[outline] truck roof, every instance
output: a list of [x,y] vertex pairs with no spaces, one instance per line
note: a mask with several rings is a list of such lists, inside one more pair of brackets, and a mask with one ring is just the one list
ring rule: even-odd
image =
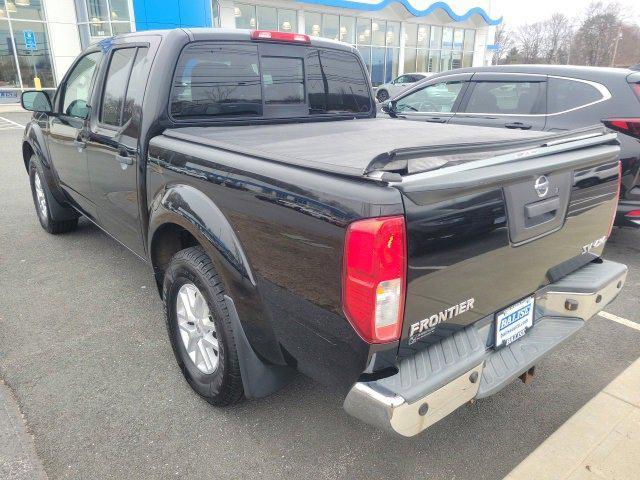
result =
[[503,143],[517,145],[521,143],[556,136],[547,132],[527,132],[476,126],[448,125],[378,118],[369,119],[258,125],[189,127],[164,130],[163,136],[259,158],[345,175],[360,177],[375,170],[382,170],[400,154],[423,156],[426,151],[439,147],[460,147],[464,145],[475,145]]
[[[176,31],[181,31],[187,34],[191,41],[244,41],[251,42],[250,33],[254,30],[244,29],[206,28],[180,28],[178,29],[149,30],[118,35],[117,38],[136,37],[154,35],[165,37]],[[342,50],[352,52],[357,50],[350,44],[320,37],[309,36],[312,46]],[[282,42],[273,42],[276,43],[284,43]]]

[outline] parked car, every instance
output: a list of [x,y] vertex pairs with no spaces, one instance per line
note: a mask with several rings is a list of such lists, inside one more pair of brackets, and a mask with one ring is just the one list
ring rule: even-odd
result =
[[563,131],[604,122],[610,128],[619,132],[623,176],[616,225],[640,226],[640,119],[640,72],[630,69],[543,65],[506,65],[459,69],[439,74],[416,84],[393,99],[384,110],[393,117],[440,123],[487,126],[522,130]]
[[523,374],[580,328],[618,294],[626,278],[626,266],[600,259],[615,213],[619,177],[617,141],[603,127],[558,134],[408,123],[378,118],[364,62],[353,46],[281,32],[208,29],[132,33],[105,40],[79,55],[52,98],[40,90],[23,93],[23,106],[36,112],[26,128],[22,150],[39,222],[52,235],[73,230],[82,214],[150,265],[165,309],[168,334],[179,367],[191,387],[213,405],[223,406],[273,393],[297,370],[340,391],[348,414],[406,436],[415,435],[468,401],[495,393]]
[[416,72],[414,73],[406,73],[387,83],[380,85],[376,91],[376,99],[381,103],[398,94],[414,83],[422,80],[432,75],[432,74],[424,72]]

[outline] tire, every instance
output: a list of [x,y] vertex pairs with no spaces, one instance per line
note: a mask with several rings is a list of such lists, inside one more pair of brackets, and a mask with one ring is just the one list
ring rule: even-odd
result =
[[78,224],[78,217],[72,212],[68,215],[73,218],[59,221],[54,220],[51,215],[50,197],[51,195],[46,182],[41,168],[38,163],[37,157],[33,154],[29,163],[29,171],[30,183],[34,204],[39,221],[43,229],[51,234],[57,234],[66,233],[75,230]]
[[376,99],[381,103],[389,99],[389,94],[386,89],[385,91],[383,88],[383,90],[379,90],[376,94]]
[[[211,404],[217,406],[227,406],[237,403],[243,399],[243,388],[237,349],[229,316],[224,297],[224,288],[210,259],[202,247],[190,247],[175,254],[166,270],[163,283],[163,298],[168,334],[177,362],[187,381],[194,391]],[[210,337],[213,337],[218,346],[217,363],[214,368],[216,354]],[[187,309],[188,299],[194,298],[194,304]],[[206,303],[207,310],[203,312],[202,298]],[[199,313],[194,317],[189,316],[191,312]],[[189,351],[187,343],[193,347]],[[191,317],[193,325],[189,325]],[[202,337],[204,331],[209,332]]]

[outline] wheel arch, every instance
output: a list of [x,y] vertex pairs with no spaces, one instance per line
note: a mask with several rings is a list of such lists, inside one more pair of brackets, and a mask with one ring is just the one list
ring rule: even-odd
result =
[[255,279],[244,251],[228,220],[211,198],[193,186],[178,183],[160,191],[150,204],[148,255],[153,268],[157,285],[161,296],[165,269],[173,255],[181,249],[199,245],[207,252],[219,275],[225,290],[225,297],[239,350],[239,357],[245,393],[250,398],[259,398],[270,394],[289,381],[292,372],[283,356],[281,348],[271,327],[271,323],[258,291]]
[[230,224],[222,212],[208,196],[193,186],[182,184],[177,184],[160,191],[151,203],[151,212],[149,222],[148,246],[149,258],[153,267],[160,291],[165,267],[176,252],[187,247],[199,245],[205,249],[216,267],[227,289],[233,289],[233,284],[241,284],[245,287],[256,288],[256,282],[239,240]]
[[41,161],[44,167],[51,171],[52,166],[50,160],[48,151],[46,145],[44,134],[39,126],[32,121],[27,124],[22,145],[22,151],[24,164],[27,171],[29,167],[29,162],[32,155],[36,154]]

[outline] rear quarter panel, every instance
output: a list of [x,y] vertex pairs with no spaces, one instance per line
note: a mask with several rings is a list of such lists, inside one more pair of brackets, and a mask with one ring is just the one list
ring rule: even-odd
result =
[[[237,280],[237,272],[220,272],[235,302],[250,343],[263,358],[275,360],[281,349],[287,362],[318,381],[347,390],[365,368],[370,355],[370,346],[360,339],[342,313],[341,298],[342,251],[345,229],[348,223],[363,217],[403,213],[400,194],[397,190],[368,181],[331,175],[308,169],[297,168],[158,136],[150,142],[147,179],[149,205],[153,208],[162,192],[176,185],[186,185],[196,188],[213,201],[230,225],[246,256],[254,283]],[[220,226],[210,225],[213,232]],[[396,345],[389,346],[395,353]]]

